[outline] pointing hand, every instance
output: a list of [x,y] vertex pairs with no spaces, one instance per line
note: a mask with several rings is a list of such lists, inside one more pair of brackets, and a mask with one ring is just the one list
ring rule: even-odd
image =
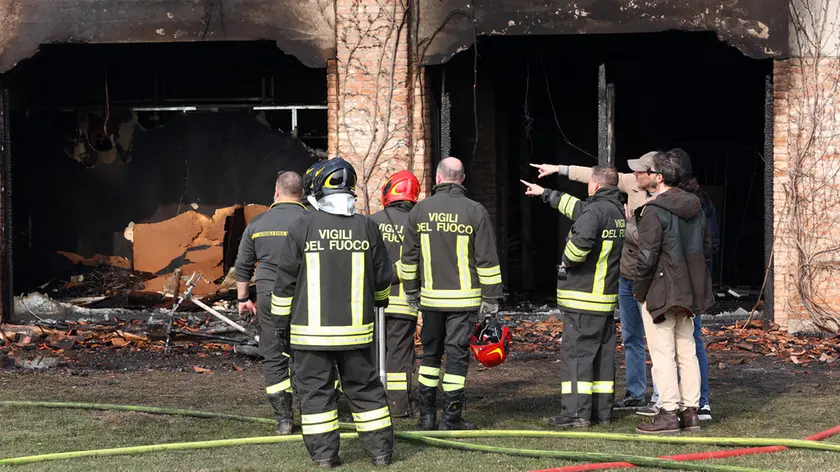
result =
[[533,167],[538,169],[539,173],[537,178],[542,178],[546,176],[554,174],[559,172],[560,165],[542,164],[529,164]]
[[521,183],[526,186],[525,194],[529,196],[540,196],[544,193],[544,188],[536,184],[525,181],[520,179]]

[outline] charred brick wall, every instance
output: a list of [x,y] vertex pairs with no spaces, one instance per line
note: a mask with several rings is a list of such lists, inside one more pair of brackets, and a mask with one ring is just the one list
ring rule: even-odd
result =
[[773,203],[775,236],[774,243],[774,305],[775,321],[790,332],[818,331],[812,319],[812,313],[836,312],[840,302],[839,266],[840,215],[840,133],[840,58],[824,57],[817,59],[793,58],[774,62],[774,152]]

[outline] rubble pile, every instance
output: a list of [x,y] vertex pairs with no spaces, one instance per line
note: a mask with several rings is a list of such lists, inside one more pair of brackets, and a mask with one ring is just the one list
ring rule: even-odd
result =
[[[708,351],[748,352],[769,357],[776,357],[786,362],[806,366],[813,363],[834,364],[840,360],[840,336],[820,337],[791,335],[780,330],[776,324],[768,330],[762,330],[762,320],[752,320],[744,327],[743,323],[716,329],[702,328]],[[537,322],[524,321],[518,322],[513,330],[514,338],[513,349],[517,352],[558,352],[563,330],[563,324],[555,315],[543,321]],[[622,350],[619,325],[618,330],[618,351]]]
[[[65,366],[72,362],[72,352],[77,351],[96,352],[114,350],[141,351],[164,351],[168,319],[160,319],[153,323],[143,323],[137,320],[126,321],[118,320],[111,321],[43,322],[31,325],[13,324],[0,324],[0,367],[13,367],[36,370]],[[253,357],[257,355],[256,343],[232,328],[198,312],[184,318],[175,317],[171,349],[194,352],[210,351],[235,352]],[[226,304],[220,303],[214,307],[221,310]]]
[[735,325],[716,330],[703,329],[708,351],[733,351],[750,352],[770,357],[777,357],[794,364],[806,366],[813,363],[820,363],[833,364],[840,359],[840,336],[820,337],[795,336],[779,330],[779,326],[773,325],[768,331],[762,330],[762,320],[753,320],[745,326]]

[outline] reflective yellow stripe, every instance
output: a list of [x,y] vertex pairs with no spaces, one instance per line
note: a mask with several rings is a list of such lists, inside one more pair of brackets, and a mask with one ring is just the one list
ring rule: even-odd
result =
[[446,373],[443,378],[443,390],[446,392],[463,389],[465,385],[466,377],[452,374]]
[[616,307],[618,299],[617,294],[606,295],[604,294],[596,294],[567,290],[557,290],[557,304],[562,307],[590,311],[611,313]]
[[293,335],[306,335],[311,336],[318,335],[325,336],[348,335],[355,335],[372,333],[374,329],[374,322],[359,326],[309,326],[292,324],[290,327],[290,333]]
[[288,379],[276,384],[266,387],[265,391],[268,395],[273,394],[292,389],[291,388],[291,381],[292,380]]
[[391,419],[389,415],[388,417],[381,419],[373,421],[362,423],[356,423],[356,430],[359,432],[369,432],[378,430],[386,428],[392,426]]
[[351,279],[351,319],[352,326],[361,326],[363,322],[364,305],[365,265],[365,252],[352,252]]
[[604,294],[605,282],[607,272],[609,255],[610,255],[613,245],[613,241],[602,241],[602,248],[597,262],[592,292],[595,294]]
[[389,381],[387,382],[386,383],[386,389],[390,391],[404,391],[408,389],[408,383],[406,382],[393,382]]
[[377,301],[381,301],[385,300],[389,298],[391,289],[390,285],[385,289],[375,292],[375,300]]
[[421,301],[421,305],[432,308],[476,308],[480,306],[481,302],[481,297],[465,299],[433,299],[423,298]]
[[430,247],[430,239],[429,234],[421,234],[420,237],[421,247],[423,262],[423,283],[425,288],[431,289],[433,286],[433,282]]
[[588,254],[590,253],[590,250],[583,250],[579,248],[570,240],[568,240],[563,254],[570,260],[574,262],[583,262]]
[[287,236],[287,231],[261,231],[263,232],[259,232],[252,234],[251,238],[254,239],[261,237],[276,236]]
[[[572,386],[572,382],[561,382],[561,394],[571,394],[575,393],[581,395],[591,395],[594,390],[593,386],[593,382],[586,382],[578,381],[576,383],[577,391],[573,392]],[[610,393],[608,392],[601,392],[604,393]]]
[[592,383],[592,393],[599,393],[601,394],[614,393],[614,381],[596,381]]
[[341,384],[340,379],[336,379],[334,383],[334,389],[340,391],[342,391],[342,387]]
[[[392,296],[389,297],[389,305],[385,309],[385,314],[399,314],[413,316],[417,316],[418,314],[417,310],[414,310],[409,307],[405,298],[404,295],[402,297]],[[400,283],[400,290],[402,293],[402,286]]]
[[501,273],[499,265],[487,268],[483,268],[477,267],[476,270],[479,276],[485,276],[485,277],[497,275]]
[[561,382],[561,394],[571,394],[572,392],[572,387],[571,382]]
[[352,413],[355,422],[365,422],[380,419],[389,416],[389,410],[387,406],[378,409],[365,412],[357,413]]
[[320,254],[316,252],[306,253],[307,289],[307,299],[308,321],[309,326],[315,327],[321,325],[321,295],[320,290],[321,286],[320,267]]
[[302,431],[303,435],[309,435],[322,434],[337,430],[339,427],[338,420],[334,420],[329,422],[320,424],[312,425],[302,424]]
[[422,375],[431,376],[435,376],[439,377],[441,370],[440,368],[437,368],[425,366],[420,366],[419,370],[419,374]]
[[558,210],[567,217],[572,218],[573,211],[576,203],[580,201],[579,199],[568,194],[562,194],[558,204]]
[[430,290],[425,288],[421,290],[421,303],[423,306],[435,308],[439,307],[444,308],[469,308],[478,307],[481,302],[481,289],[461,290]]
[[338,411],[335,409],[330,411],[322,413],[314,414],[301,414],[301,423],[305,425],[306,424],[316,424],[323,423],[328,421],[337,420],[338,416]]
[[468,290],[472,287],[469,260],[469,235],[458,235],[456,239],[456,252],[460,286],[461,290]]
[[402,281],[411,280],[415,280],[417,276],[417,264],[406,264],[401,261],[400,268],[400,277]]
[[484,277],[480,275],[479,276],[479,283],[482,285],[489,285],[500,284],[502,283],[502,279],[501,275],[498,275],[490,277]]
[[317,336],[299,336],[291,335],[290,340],[291,344],[302,346],[346,346],[368,344],[373,342],[373,332],[368,335],[358,336],[327,337]]
[[423,288],[421,291],[421,297],[435,298],[440,299],[455,299],[481,297],[481,289],[457,290],[432,290]]
[[557,289],[557,297],[560,298],[573,299],[597,303],[617,303],[618,299],[618,294],[595,294],[584,292],[569,290],[561,290]]
[[437,387],[440,382],[440,377],[439,379],[441,369],[437,368],[424,366],[420,366],[419,372],[419,376],[418,380],[420,384],[430,387]]
[[386,373],[386,379],[388,380],[401,381],[405,381],[407,378],[407,374],[404,372],[397,372],[395,373]]
[[271,296],[271,314],[278,316],[289,316],[291,313],[291,309],[293,297],[278,297],[273,294]]
[[573,309],[588,311],[611,313],[615,310],[617,303],[610,303],[608,304],[585,302],[575,300],[563,299],[557,298],[557,304],[562,307]]

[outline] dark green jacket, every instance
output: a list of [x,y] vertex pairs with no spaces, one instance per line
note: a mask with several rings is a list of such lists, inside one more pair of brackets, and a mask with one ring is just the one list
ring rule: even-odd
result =
[[561,308],[572,312],[593,315],[612,316],[617,305],[619,269],[626,228],[621,191],[615,187],[601,189],[584,201],[566,193],[546,190],[542,196],[543,200],[573,221],[562,257],[562,262],[567,268],[567,278],[557,282],[557,303]]
[[655,320],[673,307],[684,307],[696,314],[711,307],[714,302],[711,278],[707,264],[711,257],[711,240],[699,198],[678,188],[670,188],[639,209],[639,254],[634,294],[637,300],[647,303],[647,308]]

